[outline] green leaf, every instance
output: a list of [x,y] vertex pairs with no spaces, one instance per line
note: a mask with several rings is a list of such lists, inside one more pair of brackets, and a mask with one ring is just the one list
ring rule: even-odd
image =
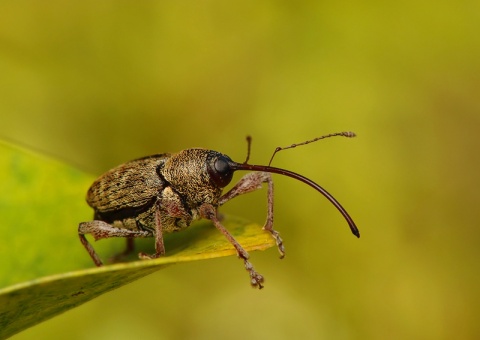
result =
[[[236,254],[232,245],[207,221],[198,222],[184,232],[166,235],[165,240],[167,255],[155,260],[139,261],[132,257],[133,261],[96,268],[78,239],[77,228],[79,222],[91,219],[92,212],[84,201],[85,193],[94,178],[62,163],[5,143],[0,143],[0,216],[2,228],[2,243],[0,250],[0,338],[4,338],[88,301],[106,292],[124,285],[174,263],[221,257]],[[274,239],[257,225],[241,219],[227,216],[222,222],[242,246],[248,251],[266,249],[274,245]],[[93,244],[100,256],[106,258],[122,251],[125,241],[121,239],[108,239]],[[137,251],[154,252],[153,239],[144,239],[137,243]],[[244,284],[248,284],[247,273]]]

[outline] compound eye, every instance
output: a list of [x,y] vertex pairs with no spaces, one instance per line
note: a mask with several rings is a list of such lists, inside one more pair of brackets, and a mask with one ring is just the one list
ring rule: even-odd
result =
[[215,158],[209,167],[208,170],[210,177],[214,184],[219,187],[222,188],[229,184],[231,180],[233,175],[233,171],[230,167],[229,163],[230,159],[222,155]]
[[227,161],[224,157],[221,157],[216,160],[214,165],[215,167],[215,169],[218,173],[223,174],[228,173],[230,169],[229,165]]

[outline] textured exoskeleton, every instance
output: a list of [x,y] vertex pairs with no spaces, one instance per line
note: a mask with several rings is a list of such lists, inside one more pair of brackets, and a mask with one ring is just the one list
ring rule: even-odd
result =
[[266,172],[253,172],[246,175],[229,192],[222,196],[222,190],[231,180],[234,171],[228,167],[228,163],[233,163],[229,157],[214,151],[202,149],[188,149],[175,154],[160,154],[131,161],[109,171],[96,180],[89,189],[87,195],[87,202],[94,210],[94,221],[80,223],[78,231],[80,238],[97,266],[101,266],[102,262],[84,235],[91,233],[96,240],[112,237],[127,237],[129,241],[128,251],[132,249],[131,240],[138,237],[156,237],[156,253],[152,255],[138,254],[142,258],[155,258],[165,253],[163,234],[187,228],[195,219],[204,218],[212,220],[217,228],[232,242],[250,273],[252,285],[261,287],[264,278],[254,271],[253,267],[248,261],[248,254],[235,240],[222,225],[217,217],[217,207],[235,196],[261,188],[262,181],[268,183],[268,212],[267,221],[264,228],[272,233],[276,240],[283,258],[284,250],[281,238],[273,228],[273,182],[270,174]]
[[[257,273],[248,259],[249,255],[221,223],[217,216],[217,208],[236,196],[254,191],[262,187],[262,183],[267,183],[268,190],[267,194],[268,204],[267,217],[264,229],[270,232],[276,241],[281,257],[285,255],[283,242],[278,232],[273,229],[273,181],[270,173],[276,173],[292,177],[310,185],[327,197],[343,214],[355,235],[360,235],[353,221],[340,204],[327,192],[317,184],[306,178],[290,171],[269,166],[236,163],[227,156],[216,151],[196,148],[184,150],[175,154],[159,154],[130,161],[107,172],[94,182],[87,193],[87,202],[94,210],[94,220],[80,223],[78,229],[80,239],[97,266],[102,266],[102,261],[86,238],[85,234],[92,234],[95,240],[113,237],[127,237],[127,252],[133,251],[133,238],[155,237],[155,253],[150,255],[140,252],[139,257],[143,259],[157,258],[165,253],[163,234],[187,228],[193,221],[202,218],[211,220],[215,226],[232,243],[250,275],[251,285],[262,288],[263,276]],[[239,170],[252,170],[226,193],[222,195],[222,189],[231,182],[233,172]]]

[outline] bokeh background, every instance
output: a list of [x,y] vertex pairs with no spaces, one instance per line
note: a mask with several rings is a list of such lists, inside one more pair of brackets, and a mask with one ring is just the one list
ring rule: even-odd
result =
[[[335,131],[351,130],[359,134],[356,139],[334,138],[278,154],[273,164],[299,172],[323,185],[349,210],[363,234],[359,240],[352,236],[340,214],[320,194],[296,181],[276,175],[276,227],[284,237],[288,257],[280,261],[275,249],[251,254],[254,265],[267,279],[263,291],[251,289],[241,263],[233,257],[174,266],[108,294],[13,337],[17,339],[61,338],[80,339],[179,339],[183,338],[278,339],[478,339],[480,305],[479,140],[480,112],[480,5],[479,1],[305,2],[245,1],[89,1],[75,2],[0,1],[0,137],[43,151],[95,175],[134,157],[198,146],[223,152],[242,162],[246,153],[245,135],[253,135],[252,163],[267,163],[273,149]],[[265,191],[232,200],[223,210],[262,223],[265,217]]]

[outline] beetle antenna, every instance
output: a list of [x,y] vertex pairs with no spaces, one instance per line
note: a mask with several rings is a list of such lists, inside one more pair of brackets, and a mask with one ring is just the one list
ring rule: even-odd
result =
[[249,135],[246,136],[247,146],[247,156],[245,162],[244,160],[244,164],[247,164],[249,160],[250,156],[251,147],[252,137]]
[[[298,146],[309,144],[317,141],[323,139],[336,136],[342,136],[351,138],[356,136],[355,133],[351,132],[337,132],[339,133],[334,133],[326,135],[321,136],[304,142],[295,144],[291,144],[290,146],[284,147],[277,147],[274,152],[268,164],[268,166],[270,166],[276,153],[283,150],[294,148]],[[248,156],[247,159],[248,161]]]
[[244,163],[238,163],[231,161],[229,165],[232,170],[239,170],[258,171],[274,173],[287,176],[293,178],[302,182],[310,186],[319,192],[327,198],[339,211],[343,216],[347,222],[352,232],[355,236],[360,237],[360,233],[353,220],[347,212],[337,200],[329,193],[323,188],[319,185],[311,180],[297,173],[287,170],[270,166],[260,165],[255,165]]

